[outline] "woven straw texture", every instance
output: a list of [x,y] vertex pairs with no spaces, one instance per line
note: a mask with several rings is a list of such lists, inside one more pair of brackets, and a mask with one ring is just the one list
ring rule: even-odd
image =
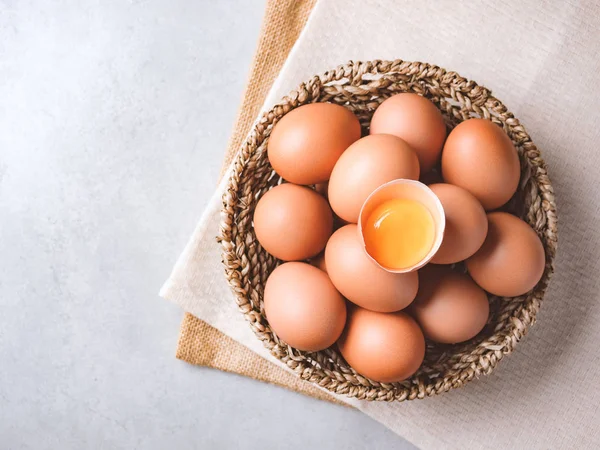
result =
[[[475,377],[489,374],[503,357],[509,354],[534,322],[552,272],[557,243],[557,221],[554,197],[545,164],[538,150],[521,124],[489,90],[457,74],[429,64],[395,61],[350,62],[309,80],[263,115],[239,153],[224,196],[220,235],[226,276],[240,308],[257,336],[275,357],[279,359],[302,378],[333,392],[361,399],[383,401],[400,401],[426,397],[459,387]],[[253,209],[263,194],[281,181],[269,165],[266,150],[271,129],[284,114],[301,105],[313,102],[330,102],[342,105],[356,113],[366,133],[373,112],[381,102],[390,96],[401,92],[414,92],[429,98],[442,112],[449,128],[468,118],[477,117],[488,119],[503,127],[515,144],[521,161],[521,178],[519,190],[506,209],[527,221],[541,237],[546,253],[546,267],[541,281],[528,295],[514,298],[490,297],[491,312],[489,323],[478,337],[466,343],[452,346],[428,343],[425,360],[420,370],[412,378],[400,383],[380,383],[361,376],[345,363],[334,348],[314,353],[301,352],[288,346],[274,334],[264,316],[262,302],[263,286],[268,276],[278,262],[261,248],[256,240],[252,224]]]

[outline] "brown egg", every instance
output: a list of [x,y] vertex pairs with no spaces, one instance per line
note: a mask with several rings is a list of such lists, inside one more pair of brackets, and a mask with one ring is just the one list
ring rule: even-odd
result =
[[333,226],[333,220],[332,213],[326,200],[310,188],[289,183],[285,183],[270,190],[259,200],[254,213],[254,227],[257,239],[264,249],[275,257],[286,261],[303,260],[314,256],[323,250],[332,232]]
[[459,124],[449,135],[442,154],[442,173],[444,180],[448,183],[459,186],[467,190],[477,198],[486,210],[493,210],[505,204],[517,190],[520,174],[520,165],[517,152],[512,142],[506,133],[501,128],[490,121],[483,119],[469,119]]
[[345,151],[336,164],[330,178],[328,193],[329,201],[333,210],[339,217],[348,222],[353,223],[357,222],[361,207],[367,198],[376,188],[385,183],[399,178],[418,179],[419,175],[419,163],[416,154],[403,140],[394,136],[381,134],[364,137],[353,144]]
[[264,308],[266,317],[273,331],[290,346],[306,351],[319,351],[332,345],[339,337],[343,330],[346,318],[346,302],[330,281],[326,273],[308,264],[299,262],[290,262],[278,266],[271,274],[267,280],[264,292]]
[[545,264],[545,253],[543,245],[537,234],[527,223],[512,215],[504,212],[496,212],[488,214],[488,233],[485,241],[481,248],[466,261],[467,268],[474,281],[487,291],[497,296],[512,297],[522,295],[534,288],[543,275]]
[[327,269],[324,252],[323,252],[318,255],[310,260],[310,264],[318,268],[326,273],[328,272]]
[[421,172],[425,173],[432,169],[439,159],[446,136],[446,127],[441,112],[430,100],[413,93],[402,93],[393,96],[383,102],[376,110],[371,121],[370,134],[392,134],[405,140],[416,152],[420,163]]
[[352,302],[366,309],[382,312],[391,312],[400,310],[408,306],[412,302],[416,295],[418,287],[418,277],[417,272],[413,272],[402,274],[391,273],[377,266],[367,255],[360,239],[357,225],[350,224],[336,231],[328,241],[325,252],[325,259],[328,273],[331,280],[334,285],[342,295]]
[[444,237],[441,246],[430,262],[437,264],[452,264],[463,260],[474,254],[482,245],[487,234],[488,223],[485,211],[476,198],[467,191],[457,186],[442,183],[429,186],[441,201],[445,213],[446,223]]
[[475,284],[468,275],[459,273],[445,266],[428,265],[419,272],[420,286],[417,297],[411,306],[410,311],[416,319],[427,338],[437,342],[449,344],[463,342],[476,336],[483,328],[488,320],[489,312],[489,303],[485,291]]
[[293,183],[304,185],[320,183],[328,180],[335,164],[347,147],[361,137],[361,126],[356,116],[349,110],[341,106],[329,103],[313,103],[298,107],[284,115],[274,127],[268,142],[268,158],[275,171],[286,180]]
[[353,306],[348,308],[348,317],[345,329],[338,343],[339,350],[349,365],[362,375],[376,381],[383,382],[397,382],[407,379],[417,371],[423,361],[425,353],[425,343],[422,331],[413,318],[404,312],[386,313],[376,312]]

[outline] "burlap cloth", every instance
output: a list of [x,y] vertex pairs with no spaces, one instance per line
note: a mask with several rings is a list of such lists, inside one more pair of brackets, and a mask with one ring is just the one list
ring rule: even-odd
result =
[[[251,66],[248,80],[229,143],[224,158],[222,175],[250,129],[251,125],[258,115],[266,96],[305,24],[316,0],[267,0],[266,7],[257,47]],[[192,364],[211,367],[221,370],[236,373],[262,381],[273,383],[313,397],[342,404],[323,391],[318,389],[267,361],[192,314],[186,313],[182,323],[176,357]]]
[[[423,60],[456,71],[490,88],[520,119],[547,161],[561,219],[559,247],[554,276],[537,318],[539,323],[489,377],[471,382],[464,388],[424,400],[389,404],[340,400],[357,408],[422,448],[600,448],[600,351],[600,204],[599,187],[600,97],[600,3],[569,0],[562,2],[507,0],[500,2],[450,2],[434,0],[319,0],[284,64],[280,65],[289,46],[281,46],[287,39],[275,35],[297,36],[300,20],[281,26],[289,12],[305,18],[310,5],[293,2],[269,2],[261,40],[246,100],[253,109],[247,116],[254,118],[256,110],[270,106],[302,81],[350,59],[358,60],[387,59]],[[262,345],[238,311],[220,265],[221,249],[214,239],[218,232],[224,182],[220,185],[160,294],[209,323],[228,338],[189,316],[184,320],[178,356],[188,361],[236,372],[312,394],[319,393],[290,377]],[[262,106],[257,106],[265,92],[249,91],[271,83],[277,67],[281,67]],[[241,120],[237,136],[244,136],[249,118]],[[240,139],[235,137],[231,149],[236,150]]]

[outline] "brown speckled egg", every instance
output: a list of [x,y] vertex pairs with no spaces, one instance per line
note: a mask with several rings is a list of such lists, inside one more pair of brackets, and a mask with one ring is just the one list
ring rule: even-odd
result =
[[487,295],[484,290],[475,284],[468,275],[459,273],[446,266],[430,265],[419,271],[420,287],[416,299],[410,307],[410,311],[421,327],[425,336],[434,341],[449,344],[463,342],[476,336],[483,328],[488,320],[489,312],[489,305]]
[[345,360],[360,374],[373,380],[381,382],[397,382],[407,379],[417,371],[423,361],[425,353],[425,343],[423,333],[413,318],[404,312],[384,313],[376,312],[353,306],[348,308],[348,317],[345,329],[338,342],[338,347]]
[[517,152],[511,140],[502,128],[488,120],[482,119],[470,119],[461,123],[453,129],[445,143],[442,155],[442,174],[445,182],[462,187],[467,190],[477,198],[486,210],[491,210],[501,207],[513,196],[517,189],[520,176],[520,165]]
[[264,294],[264,308],[266,317],[271,327],[278,336],[291,346],[304,351],[319,351],[331,346],[339,337],[343,330],[346,318],[346,302],[330,281],[326,273],[308,264],[299,262],[290,262],[278,266],[270,275],[266,282]]
[[281,177],[290,182],[302,185],[321,183],[328,180],[335,164],[342,153],[361,136],[361,127],[357,117],[349,110],[341,106],[329,103],[313,103],[298,107],[284,115],[274,127],[268,142],[267,153],[269,161],[274,169]]
[[332,235],[327,244],[325,252],[325,259],[328,273],[332,282],[342,295],[352,302],[366,309],[382,312],[391,312],[400,310],[408,306],[412,302],[416,295],[418,287],[418,276],[416,271],[402,274],[392,273],[385,270],[376,265],[368,256],[360,239],[357,225],[351,224],[339,229]]
[[477,199],[467,191],[457,186],[442,183],[430,185],[430,189],[437,195],[444,209],[446,222],[443,241],[439,249],[430,262],[437,264],[452,264],[463,260],[474,254],[482,245],[487,234],[488,223],[485,211]]
[[439,160],[446,135],[446,128],[441,111],[429,100],[414,93],[402,93],[393,96],[383,102],[376,110],[371,121],[370,134],[391,134],[403,139],[413,148],[418,157],[422,174],[428,172]]
[[331,210],[326,200],[320,195],[310,188],[289,183],[285,183],[270,190],[259,200],[254,213],[254,227],[257,239],[264,249],[275,257],[286,261],[303,260],[314,256],[323,250],[333,230],[333,218]]
[[381,134],[367,136],[352,144],[341,156],[334,168],[329,182],[328,197],[332,208],[339,217],[349,223],[357,223],[361,207],[369,195],[378,187],[387,182],[400,178],[404,178],[416,180],[419,176],[419,164],[417,156],[407,143],[401,139],[394,136]]
[[533,289],[542,277],[545,266],[545,253],[543,245],[537,234],[527,223],[512,215],[504,212],[495,212],[488,214],[488,233],[483,245],[473,256],[466,260],[466,265],[469,272],[474,281],[487,291],[498,296],[512,297],[522,295]]

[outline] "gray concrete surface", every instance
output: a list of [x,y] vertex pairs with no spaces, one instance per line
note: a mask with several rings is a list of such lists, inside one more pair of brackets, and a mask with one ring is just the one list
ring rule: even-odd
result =
[[182,312],[156,295],[188,238],[215,183],[258,34],[263,7],[263,1],[122,0],[0,1],[0,449],[308,449],[410,448],[407,443],[359,412],[313,400],[282,389],[234,375],[188,365],[174,358]]

